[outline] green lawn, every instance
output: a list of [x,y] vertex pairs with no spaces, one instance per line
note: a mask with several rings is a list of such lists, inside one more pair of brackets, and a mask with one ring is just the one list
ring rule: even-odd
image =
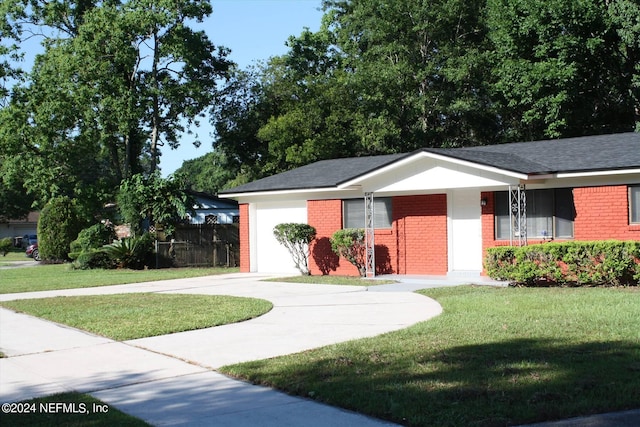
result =
[[640,289],[636,288],[495,288],[466,286],[425,290],[420,293],[437,299],[445,309],[442,315],[404,330],[284,357],[224,367],[223,372],[300,395],[406,425],[416,426],[500,426],[566,418],[574,416],[640,407]]
[[311,276],[300,275],[298,276],[285,277],[263,280],[266,281],[276,282],[297,283],[320,284],[337,285],[366,286],[373,286],[385,284],[396,283],[394,280],[374,280],[351,276],[337,276],[333,275]]
[[34,261],[30,258],[26,257],[24,250],[13,250],[4,256],[0,255],[0,266],[5,265],[8,263],[16,261]]
[[29,267],[0,269],[0,294],[78,288],[114,285],[121,284],[195,277],[237,272],[238,268],[180,268],[141,270],[127,270],[123,269],[111,270],[72,270],[69,264],[40,265]]
[[[113,426],[132,427],[141,427],[150,426],[146,422],[123,413],[117,409],[106,404],[86,394],[72,393],[62,393],[45,397],[33,399],[21,402],[15,402],[15,409],[27,410],[31,413],[4,413],[0,413],[0,425],[16,427],[36,426],[41,427],[54,427],[58,426],[73,427],[109,427]],[[64,408],[58,404],[65,404]]]
[[251,298],[210,295],[136,293],[127,294],[61,297],[19,300],[0,303],[0,306],[50,320],[117,340],[127,340],[167,334],[216,326],[243,321],[259,316],[271,310],[272,304],[268,301]]

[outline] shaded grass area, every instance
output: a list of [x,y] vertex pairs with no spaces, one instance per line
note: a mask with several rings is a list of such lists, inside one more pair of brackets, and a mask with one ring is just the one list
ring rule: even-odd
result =
[[[132,427],[138,427],[149,426],[146,422],[126,414],[86,394],[72,393],[62,393],[45,397],[33,399],[16,403],[22,411],[29,411],[29,413],[0,413],[0,425],[19,427],[25,426],[56,427],[60,426],[73,427],[109,427],[113,426]],[[55,404],[64,404],[64,407]]]
[[38,265],[30,267],[0,269],[0,294],[79,288],[133,283],[205,276],[236,272],[238,268],[179,268],[148,270],[129,270],[125,269],[109,270],[72,270],[69,264],[57,264],[55,265]]
[[272,305],[269,301],[251,298],[213,295],[159,294],[151,293],[136,293],[130,294],[62,297],[18,300],[0,303],[4,307],[36,316],[84,330],[116,340],[128,340],[216,326],[243,321],[259,316],[271,310]]
[[404,330],[288,356],[224,367],[220,371],[248,380],[409,426],[500,426],[529,423],[640,407],[640,291],[632,288],[549,289],[464,287],[425,290],[420,292],[439,301],[444,309],[443,315]]
[[265,279],[264,281],[276,282],[297,283],[317,284],[338,285],[363,286],[373,286],[385,284],[398,283],[393,280],[375,280],[354,276],[335,276],[331,275],[315,276],[310,276],[300,275],[298,276],[285,277],[270,279]]

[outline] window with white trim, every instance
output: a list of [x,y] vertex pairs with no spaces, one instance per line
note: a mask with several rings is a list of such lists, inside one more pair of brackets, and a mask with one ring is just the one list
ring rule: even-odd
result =
[[[527,190],[526,195],[527,237],[535,239],[548,239],[552,238],[563,239],[569,239],[574,237],[574,229],[575,209],[572,188],[562,188],[561,189]],[[495,192],[495,232],[497,240],[506,240],[510,238],[510,224],[508,192]]]
[[640,185],[636,186],[629,186],[629,208],[630,214],[629,219],[631,224],[640,224]]
[[[365,205],[363,197],[362,199],[351,199],[343,200],[343,228],[365,228]],[[392,228],[392,198],[374,198],[374,228]]]

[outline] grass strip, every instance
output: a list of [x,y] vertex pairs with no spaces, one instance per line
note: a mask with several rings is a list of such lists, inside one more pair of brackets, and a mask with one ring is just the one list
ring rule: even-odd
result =
[[409,426],[499,426],[523,424],[640,407],[640,288],[537,288],[498,288],[465,286],[425,290],[420,292],[439,301],[445,310],[442,315],[404,330],[278,358],[223,367],[221,372],[317,400]]
[[116,269],[112,270],[72,270],[69,264],[57,264],[55,265],[37,265],[29,267],[0,269],[0,294],[30,292],[49,290],[69,289],[123,284],[206,276],[236,272],[238,268],[182,268],[139,270]]
[[56,427],[60,426],[71,427],[105,427],[109,426],[130,427],[137,427],[150,426],[146,422],[126,414],[111,406],[105,404],[89,395],[71,392],[58,394],[14,403],[10,403],[12,411],[6,414],[4,409],[0,415],[0,425],[16,427]]
[[0,255],[0,265],[2,265],[13,262],[18,261],[32,261],[35,263],[33,260],[25,255],[25,250],[13,250],[9,252],[4,256]]
[[22,312],[87,331],[116,340],[127,340],[167,334],[216,326],[243,321],[259,316],[271,310],[272,305],[269,301],[252,298],[211,295],[137,293],[108,295],[59,297],[10,301],[1,303],[3,307]]
[[368,287],[385,284],[398,283],[394,280],[374,280],[351,276],[333,276],[331,275],[315,276],[298,275],[300,276],[283,277],[279,278],[267,279],[263,281],[275,282],[296,283],[316,284],[337,285],[362,286]]

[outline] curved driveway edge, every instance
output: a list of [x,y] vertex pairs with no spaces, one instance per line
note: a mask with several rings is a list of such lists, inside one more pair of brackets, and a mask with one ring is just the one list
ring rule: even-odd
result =
[[248,321],[218,327],[134,340],[127,343],[164,354],[169,354],[199,365],[215,369],[223,365],[284,355],[358,338],[369,337],[400,329],[431,318],[441,313],[440,304],[428,298],[411,292],[383,293],[369,292],[366,287],[260,282],[239,282],[230,283],[219,283],[205,288],[174,290],[168,292],[242,296],[266,299],[273,303],[273,309],[264,315]]
[[242,296],[267,299],[273,303],[273,309],[263,316],[241,323],[119,343],[29,316],[0,309],[0,347],[9,358],[0,359],[0,402],[10,402],[60,391],[73,390],[90,393],[106,402],[156,425],[195,425],[215,421],[223,425],[315,425],[326,425],[327,416],[332,420],[331,425],[384,425],[381,421],[227,378],[209,370],[223,365],[284,355],[353,339],[368,337],[400,329],[431,318],[441,313],[441,306],[429,298],[410,292],[371,292],[364,287],[261,282],[266,276],[238,273],[158,282],[22,294],[1,295],[0,300],[61,296],[145,292],[205,294]]

